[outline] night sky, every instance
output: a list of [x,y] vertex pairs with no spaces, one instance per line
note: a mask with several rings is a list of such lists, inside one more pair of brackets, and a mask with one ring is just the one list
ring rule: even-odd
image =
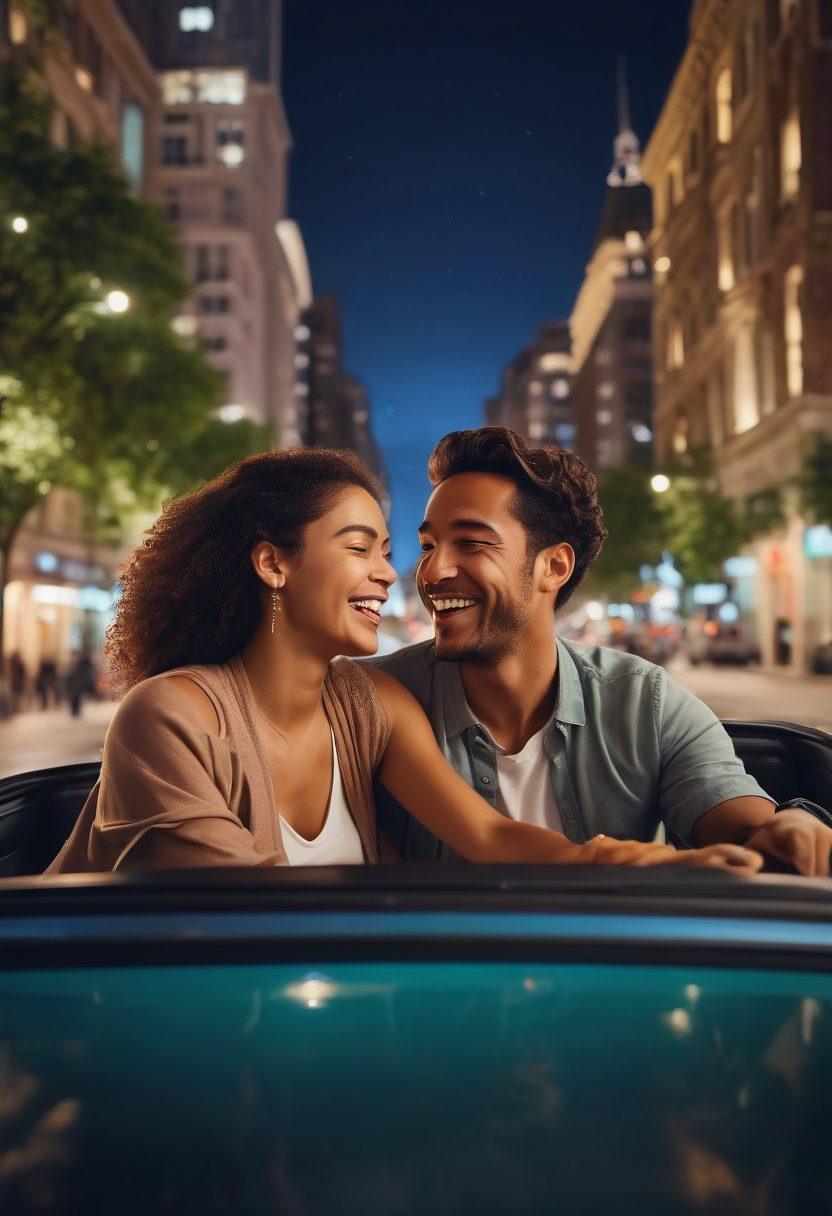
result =
[[376,434],[392,475],[394,560],[401,571],[413,563],[417,552],[415,534],[427,492],[425,461],[435,440],[448,430],[483,424],[483,400],[497,390],[501,368],[548,318],[568,315],[589,257],[601,209],[616,127],[616,55],[626,53],[634,127],[644,146],[686,42],[687,0],[565,3],[547,0],[284,0],[284,99],[295,146],[290,163],[290,211],[305,235],[315,294],[336,294],[342,301],[347,367],[368,385]]

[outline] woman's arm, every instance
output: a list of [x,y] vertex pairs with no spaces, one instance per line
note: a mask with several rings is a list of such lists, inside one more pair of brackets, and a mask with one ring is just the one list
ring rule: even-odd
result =
[[[86,847],[86,868],[95,870],[126,869],[179,869],[216,866],[274,866],[281,863],[276,854],[258,851],[254,838],[230,807],[229,796],[233,782],[230,757],[221,736],[216,713],[206,694],[190,679],[174,675],[137,685],[120,704],[106,738],[101,775]],[[72,861],[62,853],[50,869],[65,869]]]
[[583,845],[574,844],[563,834],[512,820],[498,813],[451,768],[439,749],[426,716],[411,694],[393,678],[379,669],[367,668],[390,719],[390,735],[377,776],[384,786],[424,826],[463,858],[471,861],[538,862],[616,865],[689,864],[756,871],[763,860],[750,850],[731,845],[679,852],[667,845],[629,841],[600,836]]

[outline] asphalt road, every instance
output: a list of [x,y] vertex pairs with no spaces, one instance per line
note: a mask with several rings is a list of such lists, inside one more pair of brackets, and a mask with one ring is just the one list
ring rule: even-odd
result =
[[[702,667],[694,668],[679,660],[669,667],[672,676],[706,702],[718,716],[725,718],[790,721],[818,727],[832,733],[832,677],[812,676],[798,678],[777,672],[746,669]],[[81,718],[73,719],[66,708],[23,713],[0,723],[0,778],[14,773],[99,759],[106,729],[115,707],[112,702],[92,703],[85,705]]]

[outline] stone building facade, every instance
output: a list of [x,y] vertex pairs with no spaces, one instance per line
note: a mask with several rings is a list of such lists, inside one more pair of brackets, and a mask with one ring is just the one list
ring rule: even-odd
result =
[[806,670],[817,646],[832,639],[832,560],[816,528],[812,536],[800,508],[799,479],[815,435],[832,435],[832,4],[827,0],[696,0],[690,15],[690,39],[643,158],[643,174],[653,189],[654,226],[651,238],[655,299],[653,324],[656,449],[659,463],[686,463],[699,450],[710,450],[720,488],[760,520],[759,535],[740,556],[737,595],[758,635],[764,660],[798,672]]

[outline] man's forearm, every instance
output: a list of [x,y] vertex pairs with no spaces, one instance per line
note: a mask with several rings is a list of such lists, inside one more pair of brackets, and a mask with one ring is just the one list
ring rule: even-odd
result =
[[766,799],[755,796],[740,796],[718,804],[701,816],[694,825],[692,834],[695,845],[701,847],[721,842],[743,844],[754,832],[774,818],[775,810],[774,804]]

